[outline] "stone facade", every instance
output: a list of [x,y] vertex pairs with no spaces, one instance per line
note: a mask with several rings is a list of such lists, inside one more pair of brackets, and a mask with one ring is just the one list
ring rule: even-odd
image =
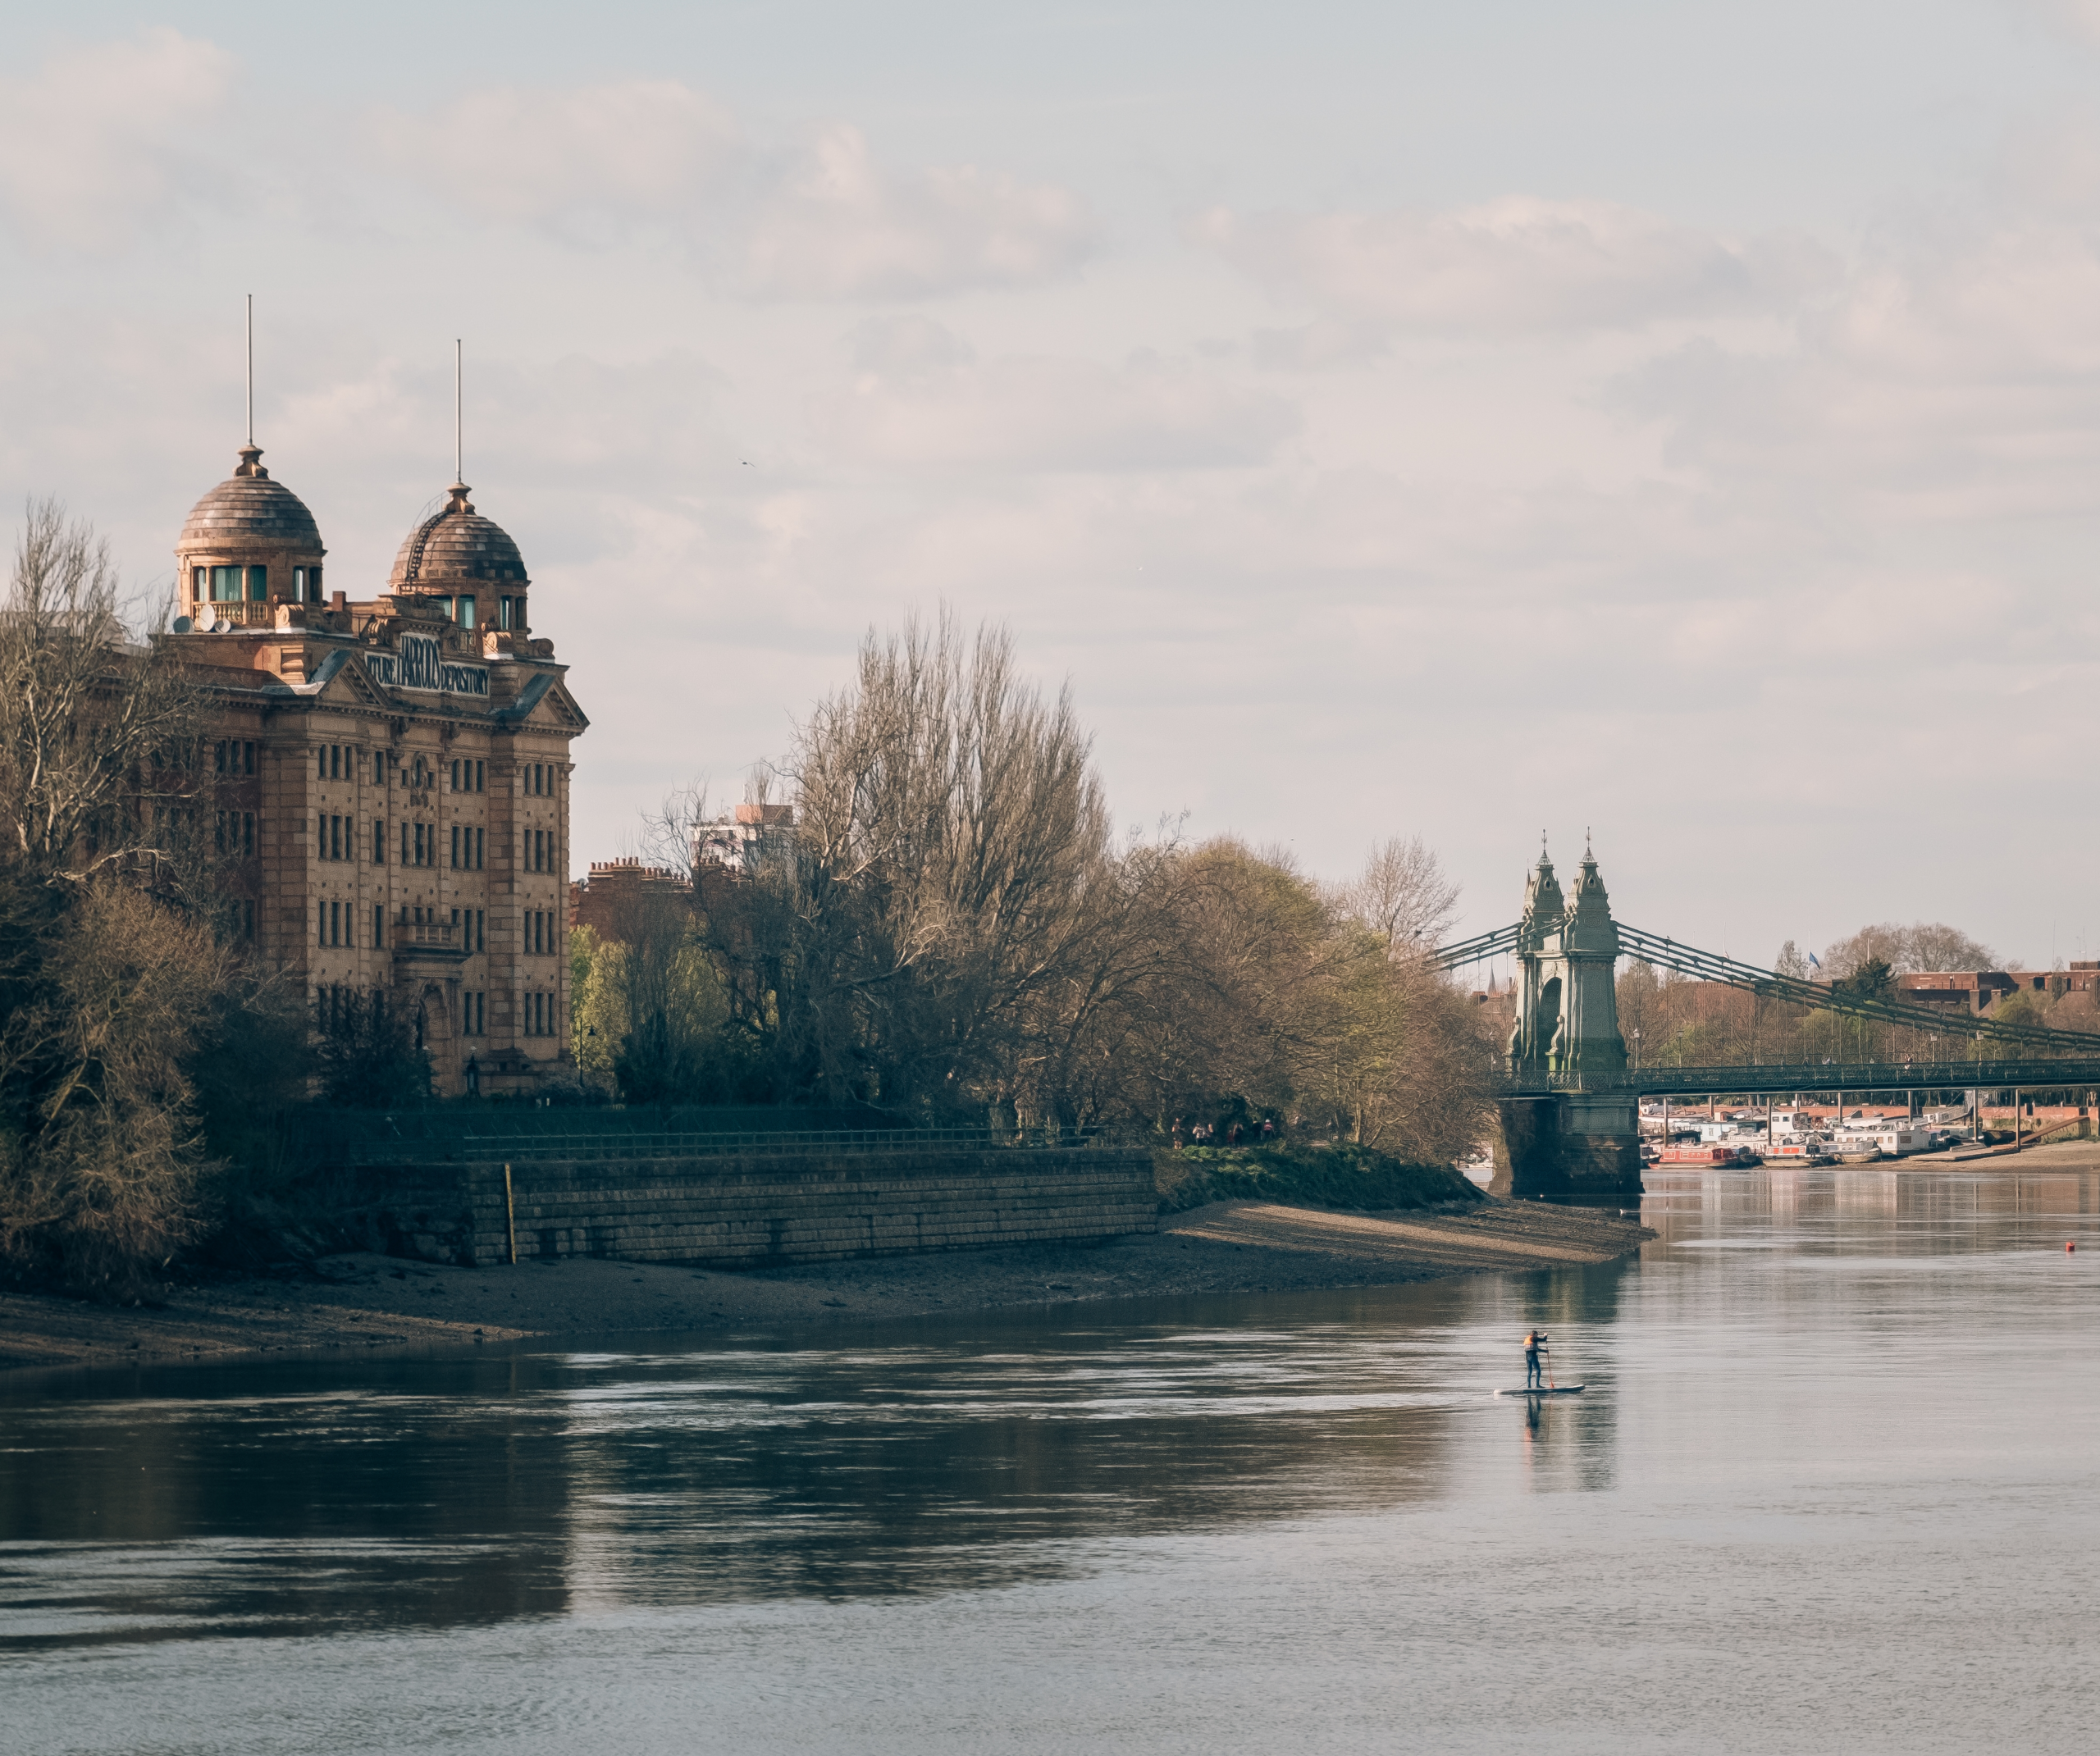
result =
[[208,737],[220,846],[241,857],[235,884],[253,953],[300,979],[322,1016],[345,994],[379,994],[413,1016],[441,1093],[532,1092],[570,1064],[566,931],[571,741],[587,727],[548,640],[532,637],[527,608],[530,582],[514,542],[473,509],[463,483],[405,539],[385,590],[363,599],[321,592],[324,550],[312,514],[265,470],[251,445],[231,477],[205,496],[185,523],[176,551],[185,612],[170,639],[217,703]]
[[[1503,1101],[1493,1193],[1522,1196],[1638,1196],[1641,1188],[1637,1101],[1632,1092],[1610,1088],[1609,1082],[1628,1068],[1628,1055],[1616,1016],[1615,969],[1620,941],[1595,859],[1586,851],[1572,901],[1564,900],[1550,859],[1543,855],[1528,881],[1517,944],[1516,1019],[1509,1046],[1509,1070],[1513,1086],[1535,1093]],[[1596,1079],[1605,1088],[1583,1090],[1586,1079]]]

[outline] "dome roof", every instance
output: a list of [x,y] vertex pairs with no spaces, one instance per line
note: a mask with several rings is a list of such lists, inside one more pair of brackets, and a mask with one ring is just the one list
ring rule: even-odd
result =
[[259,462],[261,450],[251,445],[240,449],[240,460],[232,476],[211,490],[191,509],[178,540],[179,550],[226,552],[262,547],[325,553],[316,522],[306,505],[288,489],[272,478]]
[[500,526],[474,512],[466,485],[454,482],[446,506],[418,525],[402,545],[390,574],[390,588],[398,591],[436,590],[461,582],[496,582],[523,586],[529,583],[522,556],[515,542]]

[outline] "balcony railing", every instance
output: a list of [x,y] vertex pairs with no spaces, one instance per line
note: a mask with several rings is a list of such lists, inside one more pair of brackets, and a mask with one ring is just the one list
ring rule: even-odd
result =
[[223,620],[234,626],[271,627],[275,625],[277,605],[267,602],[221,602],[199,601],[194,608],[194,619],[200,628],[209,628],[216,621]]

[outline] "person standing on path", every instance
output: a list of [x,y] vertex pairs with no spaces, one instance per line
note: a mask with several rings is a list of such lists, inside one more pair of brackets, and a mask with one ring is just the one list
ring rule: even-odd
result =
[[1526,1390],[1542,1387],[1541,1352],[1550,1339],[1545,1332],[1535,1330],[1527,1333],[1524,1339],[1525,1358],[1527,1374]]

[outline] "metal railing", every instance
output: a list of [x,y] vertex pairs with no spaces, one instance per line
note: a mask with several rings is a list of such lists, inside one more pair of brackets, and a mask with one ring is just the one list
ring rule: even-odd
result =
[[1868,1092],[1924,1090],[2100,1088],[2100,1056],[2089,1054],[2056,1059],[1984,1060],[1888,1062],[1657,1066],[1615,1073],[1548,1076],[1538,1083],[1515,1077],[1509,1083],[1511,1095],[1559,1093],[1622,1093],[1639,1096],[1767,1095],[1795,1092]]
[[386,1138],[350,1143],[345,1155],[354,1165],[637,1160],[834,1151],[933,1152],[1084,1147],[1102,1138],[1089,1131],[1034,1129],[934,1129],[679,1133],[601,1132],[559,1134],[467,1134],[414,1139]]
[[215,621],[223,620],[233,626],[271,627],[275,625],[277,605],[268,602],[198,600],[193,618],[200,627],[208,629]]

